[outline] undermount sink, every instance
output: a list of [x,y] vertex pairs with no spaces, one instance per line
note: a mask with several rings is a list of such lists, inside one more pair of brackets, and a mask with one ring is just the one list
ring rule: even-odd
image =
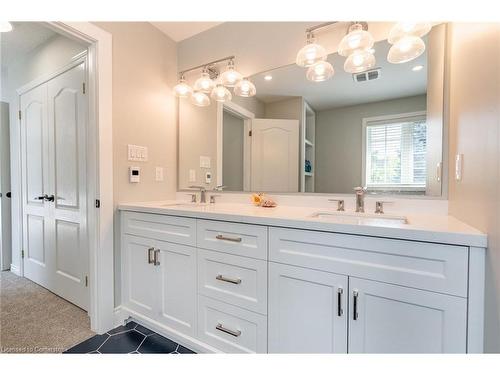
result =
[[326,220],[349,224],[368,224],[375,225],[408,224],[407,218],[403,216],[380,214],[358,213],[354,212],[332,211],[318,211],[309,216],[312,218],[322,219]]

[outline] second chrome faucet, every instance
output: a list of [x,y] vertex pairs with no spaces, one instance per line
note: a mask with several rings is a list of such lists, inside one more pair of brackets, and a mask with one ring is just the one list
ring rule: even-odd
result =
[[356,196],[356,209],[355,211],[359,213],[363,213],[365,212],[364,205],[364,200],[367,189],[363,187],[355,187],[354,189]]

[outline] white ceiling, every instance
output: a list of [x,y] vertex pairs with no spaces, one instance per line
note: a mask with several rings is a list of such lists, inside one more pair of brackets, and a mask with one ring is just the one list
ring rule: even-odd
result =
[[1,64],[6,66],[13,62],[17,58],[26,54],[45,42],[56,34],[54,31],[35,22],[13,22],[13,30],[10,32],[0,34]]
[[[343,66],[345,59],[337,54],[329,54],[328,61],[334,65],[335,73],[330,80],[322,82],[311,82],[306,79],[306,69],[293,64],[257,74],[251,77],[252,82],[256,85],[258,99],[266,103],[283,100],[289,97],[303,96],[308,103],[316,110],[322,110],[359,104],[411,96],[426,93],[427,81],[427,52],[411,62],[400,64],[392,64],[387,61],[387,54],[391,45],[386,41],[379,41],[375,46],[376,67],[381,67],[381,78],[373,81],[358,83],[354,82],[352,75],[344,71]],[[414,65],[423,65],[424,69],[417,72],[410,70]],[[263,77],[268,74],[274,78],[270,81],[265,81]]]
[[151,22],[151,24],[157,28],[176,42],[179,42],[216,26],[223,22]]

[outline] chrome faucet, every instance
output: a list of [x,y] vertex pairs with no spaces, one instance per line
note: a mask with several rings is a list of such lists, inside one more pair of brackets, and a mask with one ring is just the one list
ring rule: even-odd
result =
[[364,207],[364,199],[366,191],[366,188],[362,187],[355,187],[354,189],[356,196],[356,212],[360,213],[364,213],[365,212]]
[[200,192],[200,203],[206,203],[206,191],[205,187],[201,186],[189,186],[190,189],[198,189]]

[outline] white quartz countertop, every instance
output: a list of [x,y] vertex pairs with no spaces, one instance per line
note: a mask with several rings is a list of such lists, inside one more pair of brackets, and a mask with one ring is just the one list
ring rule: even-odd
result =
[[346,223],[341,217],[337,219],[333,217],[327,219],[310,216],[319,211],[336,213],[330,206],[327,210],[309,207],[287,206],[280,206],[273,208],[256,207],[250,204],[232,203],[219,203],[202,205],[176,201],[163,201],[159,202],[145,202],[123,203],[118,206],[120,210],[158,214],[224,221],[282,227],[371,236],[469,246],[487,248],[487,235],[451,216],[439,215],[404,215],[407,219],[407,224],[374,220],[370,220],[361,224]]

